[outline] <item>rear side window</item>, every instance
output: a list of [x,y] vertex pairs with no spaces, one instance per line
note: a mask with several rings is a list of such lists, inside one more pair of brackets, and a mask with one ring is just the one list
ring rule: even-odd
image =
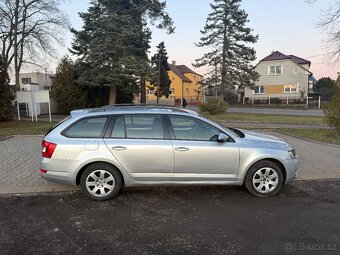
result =
[[103,135],[105,130],[104,130],[108,121],[109,117],[94,117],[92,118],[86,118],[79,121],[72,125],[63,132],[63,133],[66,137],[77,138],[98,138],[103,137]]
[[161,115],[145,115],[140,114],[136,115],[127,115],[118,117],[115,122],[112,132],[111,137],[114,138],[118,138],[139,139],[163,139],[164,137],[162,119]]

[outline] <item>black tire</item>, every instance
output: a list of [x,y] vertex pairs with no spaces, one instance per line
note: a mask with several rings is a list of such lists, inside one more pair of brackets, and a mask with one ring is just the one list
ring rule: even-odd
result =
[[[84,193],[90,198],[97,201],[102,201],[110,199],[116,196],[120,190],[122,183],[122,178],[120,174],[117,169],[115,169],[112,165],[105,163],[94,163],[87,167],[81,176],[80,183],[81,188]],[[91,183],[91,185],[87,188],[86,182]],[[94,176],[98,177],[98,180],[93,179]],[[101,173],[103,173],[103,179],[101,175]],[[90,192],[92,188],[92,193]]]
[[[277,164],[271,161],[267,160],[263,160],[256,163],[249,169],[244,180],[244,184],[248,191],[252,194],[258,197],[269,197],[274,195],[279,192],[283,185],[283,177],[282,168]],[[263,178],[262,180],[259,174],[266,173],[266,169],[270,169],[269,172],[270,174],[268,176],[264,174]],[[274,171],[278,175],[275,177]],[[277,185],[272,185],[271,183],[275,183]]]

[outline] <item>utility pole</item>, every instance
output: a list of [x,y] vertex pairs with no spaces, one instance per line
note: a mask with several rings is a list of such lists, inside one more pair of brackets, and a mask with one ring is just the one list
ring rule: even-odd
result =
[[214,60],[215,64],[214,62],[215,66],[215,88],[216,98],[218,98],[218,87],[217,89],[218,84],[217,75],[218,77],[217,62],[216,57]]
[[[45,68],[45,88],[47,88],[48,87],[47,76],[47,68]],[[50,90],[51,92],[51,87],[49,87],[49,92]]]
[[158,79],[157,94],[157,104],[159,104],[159,95],[160,81],[160,77],[161,73],[160,75],[161,67],[161,50],[160,48],[158,55]]

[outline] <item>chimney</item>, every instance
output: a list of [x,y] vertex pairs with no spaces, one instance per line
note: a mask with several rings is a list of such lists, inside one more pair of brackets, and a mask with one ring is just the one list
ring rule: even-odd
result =
[[176,61],[172,61],[172,65],[175,66],[176,66]]

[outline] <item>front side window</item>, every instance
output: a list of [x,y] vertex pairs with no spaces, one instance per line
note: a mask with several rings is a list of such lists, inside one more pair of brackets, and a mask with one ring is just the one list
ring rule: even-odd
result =
[[272,75],[281,75],[282,73],[282,66],[270,66],[269,69],[269,74]]
[[205,122],[191,117],[183,116],[179,116],[171,115],[170,118],[171,124],[175,135],[175,139],[179,140],[210,141],[217,141],[220,130],[209,124]]
[[264,94],[265,92],[265,87],[261,85],[257,86],[255,86],[253,87],[254,93],[255,94]]
[[161,115],[147,115],[138,114],[134,115],[127,115],[118,117],[115,122],[112,132],[111,137],[114,138],[142,139],[163,139],[164,135]]
[[91,118],[86,118],[79,121],[75,124],[68,128],[63,133],[65,136],[75,138],[98,138],[103,137],[104,133],[104,129],[109,118],[110,117],[95,117]]

